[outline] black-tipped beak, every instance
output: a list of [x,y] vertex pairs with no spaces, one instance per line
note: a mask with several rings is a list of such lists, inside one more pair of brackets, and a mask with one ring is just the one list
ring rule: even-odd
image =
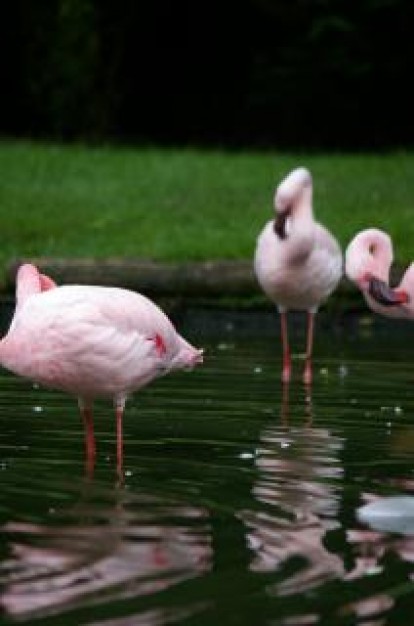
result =
[[401,290],[393,289],[384,281],[372,276],[369,278],[368,289],[368,294],[379,304],[385,306],[395,306],[407,303],[409,299],[407,292]]
[[286,225],[287,219],[289,215],[289,209],[282,212],[278,212],[276,217],[274,221],[274,230],[277,235],[280,239],[286,239],[287,235],[286,229]]

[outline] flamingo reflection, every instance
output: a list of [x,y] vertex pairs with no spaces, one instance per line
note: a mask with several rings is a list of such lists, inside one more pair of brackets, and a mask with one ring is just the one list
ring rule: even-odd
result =
[[339,489],[338,483],[342,475],[342,469],[338,456],[342,446],[342,440],[334,435],[327,429],[312,427],[312,401],[310,387],[306,391],[304,424],[298,427],[289,426],[289,391],[284,388],[281,406],[281,425],[270,425],[262,431],[256,457],[258,475],[252,490],[258,505],[257,509],[243,512],[242,517],[248,529],[247,542],[253,554],[250,565],[251,570],[258,572],[267,572],[279,570],[295,557],[300,557],[307,564],[299,571],[278,581],[270,591],[279,595],[295,593],[309,589],[325,581],[344,576],[344,566],[340,557],[327,549],[323,541],[327,532],[337,526],[336,518],[338,509]]
[[[211,568],[212,552],[210,530],[206,510],[143,494],[134,495],[121,488],[109,493],[101,493],[95,489],[90,489],[90,496],[71,510],[61,511],[62,522],[49,525],[10,522],[2,529],[7,541],[9,556],[0,565],[0,575],[5,584],[0,603],[7,614],[16,617],[43,617],[54,613],[102,603],[102,596],[106,602],[119,601],[138,596],[155,594],[184,580],[198,576]],[[97,504],[106,499],[107,505]],[[147,623],[163,623],[154,620]]]

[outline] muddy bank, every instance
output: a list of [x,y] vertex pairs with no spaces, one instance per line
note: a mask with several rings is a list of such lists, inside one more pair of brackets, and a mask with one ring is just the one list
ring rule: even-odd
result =
[[[105,259],[83,258],[24,258],[12,260],[8,266],[2,295],[13,295],[17,267],[24,262],[32,262],[59,284],[94,284],[106,286],[117,286],[140,292],[156,300],[164,300],[200,302],[206,305],[227,305],[243,307],[268,307],[269,303],[262,293],[257,283],[250,260],[219,260],[199,262],[175,263],[158,262],[139,258],[109,258]],[[329,310],[366,308],[361,295],[355,287],[344,276],[337,290],[324,306]],[[402,271],[396,267],[391,278],[393,283],[398,282]]]

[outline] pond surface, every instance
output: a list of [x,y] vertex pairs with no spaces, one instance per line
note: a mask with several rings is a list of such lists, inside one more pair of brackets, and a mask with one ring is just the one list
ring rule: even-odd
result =
[[[191,311],[176,317],[181,333],[206,350],[205,364],[191,373],[178,373],[156,381],[129,401],[124,420],[124,480],[116,474],[115,421],[109,401],[96,404],[95,424],[98,452],[93,476],[85,470],[82,425],[75,400],[57,392],[41,389],[2,370],[0,374],[0,572],[2,613],[0,623],[148,625],[180,624],[197,626],[350,624],[391,625],[414,623],[414,522],[409,532],[386,532],[372,529],[357,519],[356,510],[376,497],[414,495],[414,406],[413,325],[370,317],[329,320],[321,315],[316,328],[314,383],[308,390],[301,382],[302,359],[298,355],[294,362],[295,378],[287,388],[280,384],[280,342],[277,316],[270,313]],[[304,320],[298,315],[290,332],[294,353],[304,346]]]

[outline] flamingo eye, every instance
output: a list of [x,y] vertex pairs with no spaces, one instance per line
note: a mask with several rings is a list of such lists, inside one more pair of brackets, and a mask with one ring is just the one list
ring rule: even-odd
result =
[[375,244],[370,244],[369,249],[369,253],[372,255],[374,255],[376,250]]

